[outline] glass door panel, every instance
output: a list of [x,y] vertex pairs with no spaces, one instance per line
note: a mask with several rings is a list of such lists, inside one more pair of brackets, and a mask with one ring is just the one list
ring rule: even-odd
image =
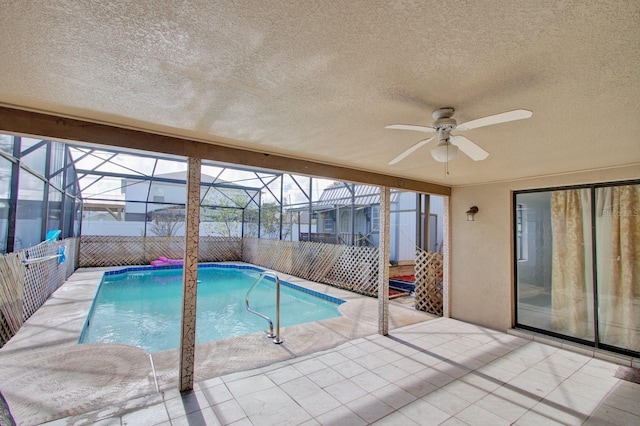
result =
[[516,194],[515,233],[517,324],[588,341],[594,341],[593,294],[591,224],[591,198],[589,189],[566,190]]
[[603,344],[637,352],[640,352],[640,185],[627,185],[611,187],[596,188],[596,250],[597,256],[599,341]]

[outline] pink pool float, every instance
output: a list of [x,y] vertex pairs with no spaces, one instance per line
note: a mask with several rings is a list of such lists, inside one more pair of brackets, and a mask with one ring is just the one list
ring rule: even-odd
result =
[[149,263],[153,266],[171,266],[176,265],[180,266],[183,265],[183,259],[169,259],[165,257],[160,257],[156,260],[154,260]]

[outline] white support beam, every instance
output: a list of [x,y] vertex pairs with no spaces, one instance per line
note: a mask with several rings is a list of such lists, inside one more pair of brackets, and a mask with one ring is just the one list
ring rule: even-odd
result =
[[181,336],[180,341],[179,388],[181,392],[187,392],[193,390],[194,380],[195,348],[196,311],[198,263],[198,251],[200,202],[201,159],[190,157],[188,161],[187,194],[185,222],[185,246],[183,264],[183,290],[182,313]]
[[379,247],[378,301],[378,333],[382,335],[388,335],[389,327],[389,263],[390,241],[389,231],[390,215],[390,187],[380,187],[380,217],[379,230],[380,234]]

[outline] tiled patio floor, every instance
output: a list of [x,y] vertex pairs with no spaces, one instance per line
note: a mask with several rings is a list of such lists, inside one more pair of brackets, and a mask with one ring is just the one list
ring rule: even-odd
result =
[[226,375],[198,382],[194,392],[182,395],[174,389],[155,396],[130,401],[127,407],[108,407],[96,412],[51,422],[49,426],[74,424],[123,425],[364,425],[549,425],[640,425],[640,385],[614,378],[617,364],[531,340],[448,319],[438,319],[396,329],[387,337],[375,335],[350,341],[334,348],[261,368]]
[[[76,307],[89,304],[96,287],[91,284],[100,274],[92,271],[75,274],[13,342],[0,350],[0,387],[10,403],[20,400],[20,424],[75,425],[337,425],[387,424],[392,425],[549,425],[640,425],[640,385],[613,377],[620,364],[639,368],[638,359],[619,357],[578,348],[550,340],[546,344],[527,335],[508,334],[447,318],[418,317],[408,307],[393,305],[393,326],[389,337],[375,334],[376,300],[354,296],[340,321],[329,320],[299,329],[287,329],[288,345],[274,345],[259,336],[249,336],[228,346],[204,345],[196,354],[196,382],[194,392],[180,395],[177,388],[175,356],[169,352],[150,355],[140,349],[118,345],[77,345],[78,328],[87,312]],[[244,350],[249,362],[238,368]],[[318,291],[340,292],[313,284]],[[158,371],[151,371],[149,359],[155,361]],[[55,417],[56,411],[68,413],[66,418]],[[36,419],[58,419],[47,423]]]

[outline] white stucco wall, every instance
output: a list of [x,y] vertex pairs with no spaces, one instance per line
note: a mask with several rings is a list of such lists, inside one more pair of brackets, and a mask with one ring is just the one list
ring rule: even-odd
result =
[[[512,191],[582,184],[640,179],[640,164],[620,168],[500,183],[459,187],[453,187],[450,202],[451,250],[450,289],[451,317],[500,330],[505,330],[513,326],[513,278]],[[479,211],[474,222],[467,222],[465,212],[473,205],[478,206]]]

